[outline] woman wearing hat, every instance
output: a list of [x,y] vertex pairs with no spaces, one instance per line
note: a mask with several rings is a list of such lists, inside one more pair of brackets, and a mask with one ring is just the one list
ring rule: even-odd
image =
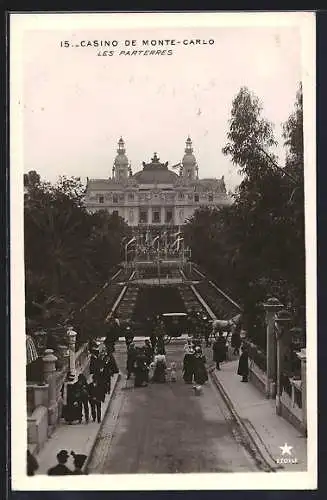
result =
[[194,356],[195,352],[192,346],[188,348],[188,349],[185,353],[183,361],[183,377],[184,381],[188,384],[192,383],[194,372]]
[[81,422],[82,418],[82,409],[78,400],[78,395],[76,389],[75,382],[75,378],[72,373],[68,372],[66,380],[63,385],[62,389],[62,393],[63,405],[62,415],[66,422],[71,425],[75,421],[77,420]]
[[195,349],[194,362],[194,379],[195,383],[199,385],[203,385],[208,379],[208,374],[205,366],[206,360],[205,356],[203,355],[200,347],[196,347]]
[[73,450],[71,453],[72,457],[73,455],[74,463],[75,470],[71,473],[74,475],[81,475],[86,474],[82,469],[87,458],[87,456],[83,454],[76,454]]
[[160,351],[155,355],[154,360],[154,371],[152,379],[152,382],[161,383],[165,383],[166,381],[166,371],[167,365],[166,360],[165,353],[161,351]]
[[132,342],[129,346],[127,352],[126,371],[127,369],[127,379],[130,379],[131,374],[134,374],[135,370],[135,363],[137,352],[136,348],[134,343]]
[[75,392],[75,396],[79,404],[80,420],[81,422],[82,416],[82,412],[84,409],[84,415],[86,423],[90,422],[89,421],[89,412],[88,385],[87,380],[84,374],[79,374],[78,379],[74,387]]

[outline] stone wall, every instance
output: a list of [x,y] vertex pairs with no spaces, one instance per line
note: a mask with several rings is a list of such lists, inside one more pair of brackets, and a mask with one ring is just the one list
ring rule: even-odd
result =
[[[27,385],[27,407],[28,411],[27,424],[28,447],[32,453],[38,453],[43,446],[45,442],[55,430],[56,426],[60,424],[63,403],[62,402],[61,389],[69,369],[68,365],[64,366],[60,371],[55,371],[55,361],[56,357],[49,353],[54,358],[52,362],[54,369],[48,376],[47,383],[31,384]],[[87,378],[89,375],[89,359],[88,344],[86,343],[75,353],[75,358],[76,376],[82,372]]]

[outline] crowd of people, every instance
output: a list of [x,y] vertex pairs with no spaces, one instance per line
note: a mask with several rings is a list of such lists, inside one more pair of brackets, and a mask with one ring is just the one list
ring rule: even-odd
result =
[[[83,374],[79,374],[76,381],[74,375],[69,372],[61,390],[63,406],[62,411],[62,417],[70,426],[77,421],[80,425],[84,419],[87,425],[91,419],[95,422],[100,423],[102,418],[102,405],[105,400],[105,396],[111,392],[111,378],[119,371],[114,355],[116,343],[122,333],[122,328],[118,319],[113,316],[109,322],[108,333],[102,345],[90,339],[89,349],[90,353],[89,379]],[[178,378],[176,362],[168,363],[166,357],[165,339],[166,328],[162,319],[159,315],[148,331],[149,336],[141,347],[134,342],[134,334],[130,325],[125,326],[124,331],[127,355],[126,360],[126,380],[133,378],[135,388],[144,387],[151,383],[157,383],[176,382]],[[204,352],[204,348],[212,348],[212,359],[217,370],[221,370],[221,365],[227,358],[227,350],[226,325],[222,325],[223,321],[212,324],[207,317],[195,313],[190,315],[189,321],[188,336],[184,346],[183,359],[180,360],[181,376],[185,384],[192,384],[195,390],[200,389],[208,380],[207,361]],[[67,450],[62,450],[57,453],[57,464],[48,470],[48,475],[82,474],[83,466],[87,457],[73,452],[69,454]],[[230,343],[234,355],[240,355],[237,372],[242,378],[242,382],[248,382],[248,354],[246,343],[241,341],[240,330],[240,324],[235,323],[231,330]],[[27,475],[34,475],[38,467],[37,460],[27,451]],[[73,457],[74,469],[67,467],[69,456]]]
[[[82,469],[85,463],[88,455],[82,454],[78,454],[73,451],[69,454],[67,450],[61,450],[56,454],[57,464],[47,470],[47,475],[51,476],[62,475],[81,475],[87,473]],[[34,476],[39,467],[39,465],[35,457],[27,450],[27,476]],[[73,470],[66,465],[71,455],[73,459]]]
[[93,422],[101,423],[101,408],[106,396],[111,390],[111,377],[119,371],[113,352],[111,352],[106,348],[101,351],[97,344],[93,343],[90,347],[90,378],[88,381],[84,374],[79,374],[76,382],[75,376],[69,372],[61,390],[63,405],[62,416],[66,422],[70,425],[76,422],[82,423],[83,417],[86,424],[88,424],[91,416]]

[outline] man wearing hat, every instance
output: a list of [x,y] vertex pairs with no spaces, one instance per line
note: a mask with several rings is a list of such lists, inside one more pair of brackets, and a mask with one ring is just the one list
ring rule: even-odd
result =
[[51,476],[56,475],[68,475],[72,474],[72,472],[65,464],[67,463],[69,456],[67,450],[62,450],[57,454],[57,458],[58,464],[48,470],[47,475]]

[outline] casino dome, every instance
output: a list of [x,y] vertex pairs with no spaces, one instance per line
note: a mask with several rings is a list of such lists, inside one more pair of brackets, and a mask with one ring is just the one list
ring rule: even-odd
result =
[[143,170],[133,175],[133,177],[138,183],[143,184],[156,184],[154,183],[163,184],[174,184],[178,178],[177,174],[167,169],[167,171],[157,170],[145,171]]
[[143,161],[143,170],[138,172],[133,175],[133,177],[138,183],[143,184],[156,184],[154,183],[163,184],[174,184],[178,178],[177,174],[168,169],[168,163],[161,163],[156,153],[154,155],[150,163],[147,164]]

